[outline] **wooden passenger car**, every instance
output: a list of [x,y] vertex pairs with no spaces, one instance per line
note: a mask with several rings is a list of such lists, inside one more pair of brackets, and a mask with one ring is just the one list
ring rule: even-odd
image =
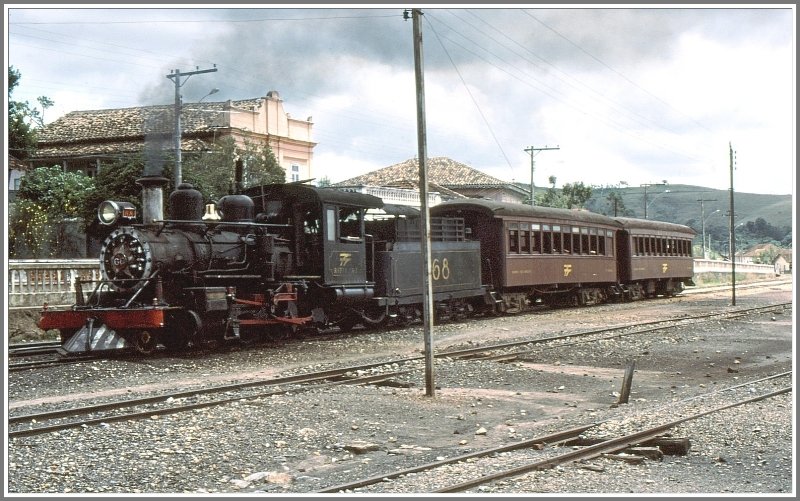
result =
[[640,293],[646,296],[670,294],[680,292],[683,285],[692,285],[693,269],[692,240],[696,232],[688,226],[664,222],[631,218],[614,218],[623,226],[617,235],[617,246],[619,254],[619,281],[627,286],[635,299]]
[[609,217],[586,211],[550,208],[475,199],[445,202],[430,209],[433,216],[463,217],[471,238],[481,241],[482,280],[501,293],[507,309],[521,309],[538,300],[553,304],[590,304],[605,301],[610,294],[617,293],[616,233],[621,225]]

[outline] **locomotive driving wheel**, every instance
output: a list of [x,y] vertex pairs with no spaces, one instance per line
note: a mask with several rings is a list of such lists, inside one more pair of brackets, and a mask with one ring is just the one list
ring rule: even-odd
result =
[[[288,339],[295,338],[299,330],[297,325],[289,323],[281,323],[272,330],[270,337],[276,339]],[[276,315],[284,318],[298,318],[299,312],[296,301],[287,301],[282,312],[276,312]]]

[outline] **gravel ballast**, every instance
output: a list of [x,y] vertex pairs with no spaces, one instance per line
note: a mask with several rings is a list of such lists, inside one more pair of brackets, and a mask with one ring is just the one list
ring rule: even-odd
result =
[[[108,494],[308,494],[342,483],[600,421],[622,424],[648,416],[665,418],[674,403],[793,369],[793,309],[777,308],[766,313],[690,324],[634,336],[623,336],[594,343],[539,347],[523,359],[507,363],[439,358],[434,361],[435,396],[425,396],[424,363],[419,360],[385,370],[410,370],[385,384],[302,389],[281,395],[239,400],[225,405],[130,421],[113,422],[9,440],[7,447],[7,494],[103,493]],[[749,494],[788,495],[794,492],[794,392],[716,413],[676,426],[671,434],[691,440],[689,454],[633,463],[606,456],[526,474],[471,489],[470,494],[552,493],[557,494]],[[396,356],[420,355],[423,346],[420,327],[384,332],[355,332],[350,336],[292,342],[284,345],[140,360],[105,360],[9,374],[7,414],[16,415],[101,401],[301,372]],[[608,325],[731,308],[724,293],[518,315],[436,326],[436,349],[482,345],[527,336],[545,336]],[[555,452],[555,444],[540,451],[516,451],[387,481],[344,494],[413,492],[427,493],[483,473]],[[791,301],[791,285],[738,293],[737,308]],[[629,403],[617,404],[625,369],[631,361],[636,362]]]

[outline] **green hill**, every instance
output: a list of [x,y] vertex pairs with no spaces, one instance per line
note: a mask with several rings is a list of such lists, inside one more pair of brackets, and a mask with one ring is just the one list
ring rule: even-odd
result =
[[[729,220],[730,199],[729,190],[721,190],[689,185],[657,185],[647,187],[647,219],[659,220],[687,225],[698,231],[697,245],[700,244],[703,218],[707,239],[710,235],[712,248],[723,249],[729,244]],[[791,231],[793,218],[792,195],[771,195],[734,192],[734,221],[737,237],[737,249],[742,249],[759,242],[780,242],[783,247],[791,247],[792,237]],[[608,196],[613,192],[619,194],[621,201],[617,206],[617,215],[643,218],[645,214],[645,189],[641,187],[607,188],[593,187],[592,196],[585,206],[588,210],[614,216],[614,207]]]

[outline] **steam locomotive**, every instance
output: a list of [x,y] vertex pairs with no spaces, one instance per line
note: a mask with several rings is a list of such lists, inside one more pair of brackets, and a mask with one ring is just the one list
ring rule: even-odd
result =
[[[130,348],[149,355],[160,345],[173,352],[192,345],[213,345],[234,340],[246,344],[271,336],[286,337],[302,331],[336,326],[345,332],[358,324],[374,326],[415,321],[422,316],[422,267],[420,214],[415,208],[386,204],[375,196],[295,183],[256,186],[222,198],[215,204],[205,204],[201,193],[188,184],[181,184],[169,195],[169,218],[162,215],[164,177],[146,177],[137,181],[143,186],[142,222],[138,224],[134,205],[106,200],[98,209],[99,221],[113,229],[100,248],[101,282],[89,293],[78,287],[75,304],[69,309],[43,308],[37,325],[44,330],[58,329],[62,340],[62,354]],[[695,232],[684,225],[609,217],[587,212],[468,199],[445,202],[430,210],[431,279],[436,319],[459,318],[478,313],[515,313],[543,303],[552,306],[593,304],[615,299],[633,299],[678,293],[692,278],[691,239]]]

